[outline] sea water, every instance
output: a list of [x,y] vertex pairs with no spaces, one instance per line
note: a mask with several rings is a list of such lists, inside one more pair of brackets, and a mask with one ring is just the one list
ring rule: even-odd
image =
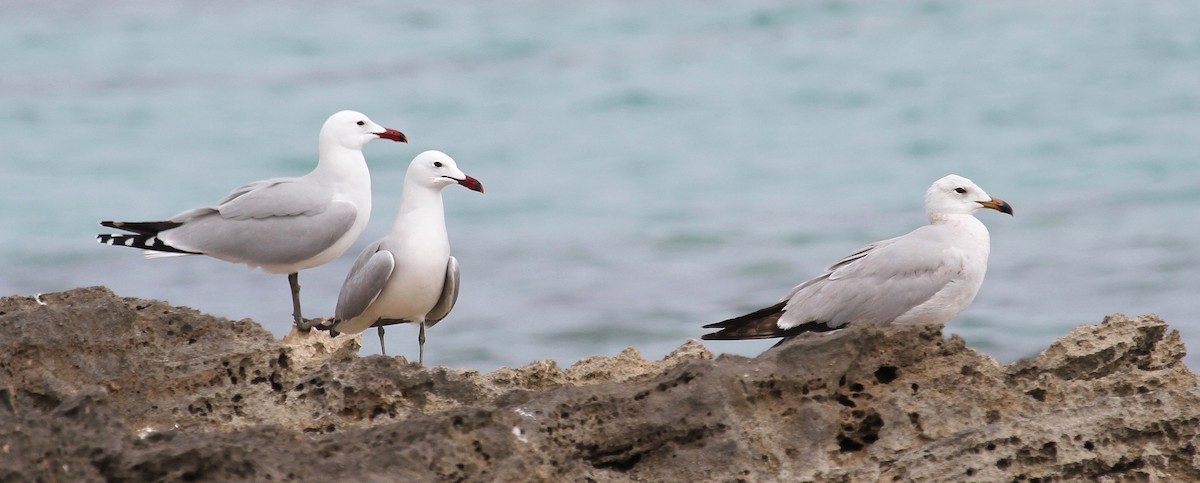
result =
[[[907,232],[924,223],[923,193],[932,181],[951,172],[968,177],[1015,208],[1016,217],[980,211],[993,239],[988,275],[974,304],[945,328],[1001,362],[1029,357],[1078,324],[1100,322],[1107,313],[1157,313],[1200,350],[1200,4],[1193,2],[1058,1],[1054,2],[860,1],[356,2],[16,1],[0,4],[0,295],[29,294],[104,284],[121,295],[161,299],[232,319],[253,318],[280,337],[290,329],[291,309],[286,278],[203,257],[144,260],[137,251],[95,243],[99,220],[154,220],[214,202],[242,183],[269,177],[302,175],[314,166],[319,125],[334,111],[354,108],[411,137],[408,146],[378,140],[364,149],[374,177],[374,212],[366,234],[342,258],[300,274],[306,316],[331,315],[342,280],[358,250],[385,232],[398,205],[403,175],[411,158],[427,148],[445,151],[488,188],[484,196],[452,185],[444,193],[452,248],[462,267],[462,293],[452,314],[428,332],[427,363],[486,369],[550,358],[564,364],[631,346],[654,358],[705,332],[700,326],[773,304],[790,289],[861,245]],[[416,358],[416,327],[403,324],[387,331],[389,352]],[[708,342],[714,352],[758,354],[773,341]],[[366,333],[364,354],[380,351],[373,332]]]

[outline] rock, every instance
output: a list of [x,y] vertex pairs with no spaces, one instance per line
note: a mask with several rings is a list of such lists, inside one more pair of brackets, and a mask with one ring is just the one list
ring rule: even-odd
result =
[[0,298],[0,456],[0,481],[204,480],[519,481],[894,481],[1147,480],[1200,481],[1195,442],[1200,429],[1200,387],[1181,361],[1185,350],[1177,334],[1155,316],[1106,318],[1102,324],[1080,326],[1032,359],[1005,365],[968,348],[959,336],[943,337],[941,327],[859,327],[791,341],[754,358],[713,355],[693,339],[660,361],[647,361],[632,348],[612,357],[588,357],[563,371],[551,360],[486,373],[441,367],[422,369],[400,357],[357,357],[358,338],[316,332],[289,335],[281,343],[251,320],[231,321],[154,301],[120,297],[95,286],[42,296]]

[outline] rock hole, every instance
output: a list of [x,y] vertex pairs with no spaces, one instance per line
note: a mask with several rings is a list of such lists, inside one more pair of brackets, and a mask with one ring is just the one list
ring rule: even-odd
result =
[[855,393],[861,392],[864,390],[864,386],[861,384],[857,383],[853,383],[851,384],[850,384],[849,388],[851,392],[857,392]]
[[613,461],[605,461],[592,463],[594,468],[601,469],[611,469],[622,472],[627,472],[635,467],[639,463],[642,456],[639,452],[626,458]]
[[1047,442],[1042,446],[1041,450],[1042,456],[1052,461],[1057,461],[1057,444],[1054,442]]
[[1000,414],[998,410],[993,409],[988,411],[985,415],[985,421],[989,424],[994,424],[1000,420]]
[[898,378],[898,368],[893,366],[881,366],[873,373],[877,381],[882,384],[886,384],[891,382]]
[[1026,392],[1026,394],[1038,401],[1041,402],[1045,401],[1046,393],[1044,389],[1040,388],[1036,388]]
[[848,397],[844,395],[838,394],[836,400],[838,403],[844,406],[852,408],[856,407],[856,404]]
[[863,445],[851,439],[841,435],[838,435],[838,443],[840,452],[845,453],[858,451],[862,449]]
[[924,431],[920,421],[920,417],[919,413],[915,412],[910,412],[908,415],[910,422],[914,427],[918,431]]
[[1094,450],[1095,446],[1093,442],[1091,441],[1086,441],[1083,446],[1086,450],[1090,451]]

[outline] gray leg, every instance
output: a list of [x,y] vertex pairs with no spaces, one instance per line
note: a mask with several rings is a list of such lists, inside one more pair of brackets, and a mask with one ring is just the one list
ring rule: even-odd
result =
[[302,316],[299,297],[300,287],[298,280],[298,273],[293,272],[288,275],[288,280],[290,285],[292,297],[294,322],[297,327],[303,332],[307,332],[311,329],[311,325]]
[[385,347],[384,342],[384,335],[385,331],[383,325],[378,325],[377,330],[381,348],[381,351],[384,356],[387,356]]
[[421,320],[420,324],[419,337],[418,339],[419,343],[419,366],[423,366],[423,346],[425,342],[425,322]]

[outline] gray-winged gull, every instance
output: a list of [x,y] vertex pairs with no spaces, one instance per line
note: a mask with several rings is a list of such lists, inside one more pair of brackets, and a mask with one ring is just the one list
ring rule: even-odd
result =
[[369,171],[361,150],[366,143],[379,138],[406,143],[406,137],[398,131],[382,127],[356,111],[340,111],[327,119],[320,130],[318,165],[313,171],[301,177],[267,179],[241,186],[219,201],[217,206],[189,210],[164,221],[140,222],[102,221],[100,225],[131,232],[127,234],[102,234],[97,237],[100,243],[144,249],[147,258],[188,255],[206,255],[223,260],[260,268],[269,273],[287,274],[291,290],[295,325],[307,331],[310,323],[302,317],[299,296],[298,271],[327,263],[344,253],[366,228],[371,209],[371,185]]
[[972,302],[984,280],[989,252],[989,232],[973,214],[983,207],[1013,215],[1008,203],[988,195],[970,180],[954,174],[935,181],[926,193],[926,211],[929,223],[905,235],[873,243],[859,249],[831,266],[822,274],[792,289],[779,303],[749,314],[704,326],[720,330],[702,336],[709,340],[788,338],[807,332],[823,332],[842,328],[850,324],[942,324],[952,319]]
[[340,292],[332,325],[328,327],[332,335],[340,333],[359,333],[372,326],[377,326],[381,347],[385,354],[383,337],[385,325],[409,322],[419,324],[419,363],[423,365],[423,347],[426,328],[443,319],[453,308],[459,292],[459,273],[457,260],[451,256],[443,209],[442,190],[453,183],[475,191],[484,192],[481,183],[461,171],[451,157],[439,151],[425,151],[413,159],[405,176],[401,203],[393,224],[385,237],[367,246],[357,258],[347,276]]

